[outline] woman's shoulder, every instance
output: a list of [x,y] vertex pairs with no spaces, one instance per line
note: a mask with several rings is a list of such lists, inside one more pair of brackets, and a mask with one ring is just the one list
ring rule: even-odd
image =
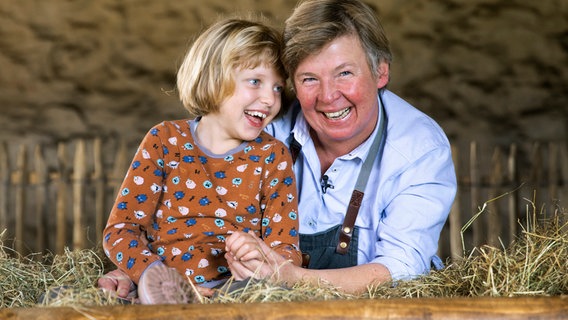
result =
[[388,129],[387,139],[390,144],[398,145],[401,148],[408,148],[410,151],[423,148],[430,149],[441,147],[447,147],[449,143],[446,135],[441,127],[435,120],[425,113],[390,91],[386,91],[383,95],[383,100],[387,114],[388,124]]

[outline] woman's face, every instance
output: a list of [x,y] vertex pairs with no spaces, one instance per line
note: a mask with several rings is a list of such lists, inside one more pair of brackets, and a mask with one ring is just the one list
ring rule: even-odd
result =
[[388,81],[388,63],[379,63],[378,77],[374,76],[367,62],[366,54],[357,36],[353,35],[345,35],[335,39],[322,48],[322,50],[307,57],[299,64],[293,77],[296,95],[301,105],[303,113],[310,126],[316,134],[319,141],[324,145],[331,143],[345,143],[349,145],[357,146],[368,138],[374,129],[378,118],[378,100],[377,95],[378,89],[384,87]]

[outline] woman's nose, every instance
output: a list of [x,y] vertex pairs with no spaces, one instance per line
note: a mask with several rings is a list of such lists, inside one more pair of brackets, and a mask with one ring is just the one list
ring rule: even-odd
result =
[[320,98],[321,101],[326,103],[330,103],[334,101],[339,98],[340,94],[339,90],[337,88],[333,82],[329,81],[325,81],[321,83]]

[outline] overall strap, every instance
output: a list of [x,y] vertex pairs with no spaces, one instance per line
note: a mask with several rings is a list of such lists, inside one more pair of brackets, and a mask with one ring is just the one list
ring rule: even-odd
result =
[[379,109],[379,126],[378,131],[375,137],[365,160],[362,166],[359,174],[349,203],[344,221],[339,234],[339,241],[336,248],[336,251],[341,254],[346,254],[352,238],[354,227],[362,201],[364,193],[375,158],[378,164],[380,164],[384,147],[384,142],[386,139],[386,112],[384,111],[384,107],[381,100],[381,105]]
[[[302,147],[299,142],[295,139],[293,133],[290,133],[289,140],[289,147],[292,159],[294,165],[300,152]],[[294,126],[296,121],[297,116],[301,110],[301,108],[298,100],[295,100],[291,106],[292,110],[291,124]]]

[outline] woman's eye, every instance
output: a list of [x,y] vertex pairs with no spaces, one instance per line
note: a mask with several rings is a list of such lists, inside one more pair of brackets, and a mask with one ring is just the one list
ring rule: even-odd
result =
[[341,73],[340,71],[340,76],[346,76],[351,75],[351,72],[349,71],[342,71]]

